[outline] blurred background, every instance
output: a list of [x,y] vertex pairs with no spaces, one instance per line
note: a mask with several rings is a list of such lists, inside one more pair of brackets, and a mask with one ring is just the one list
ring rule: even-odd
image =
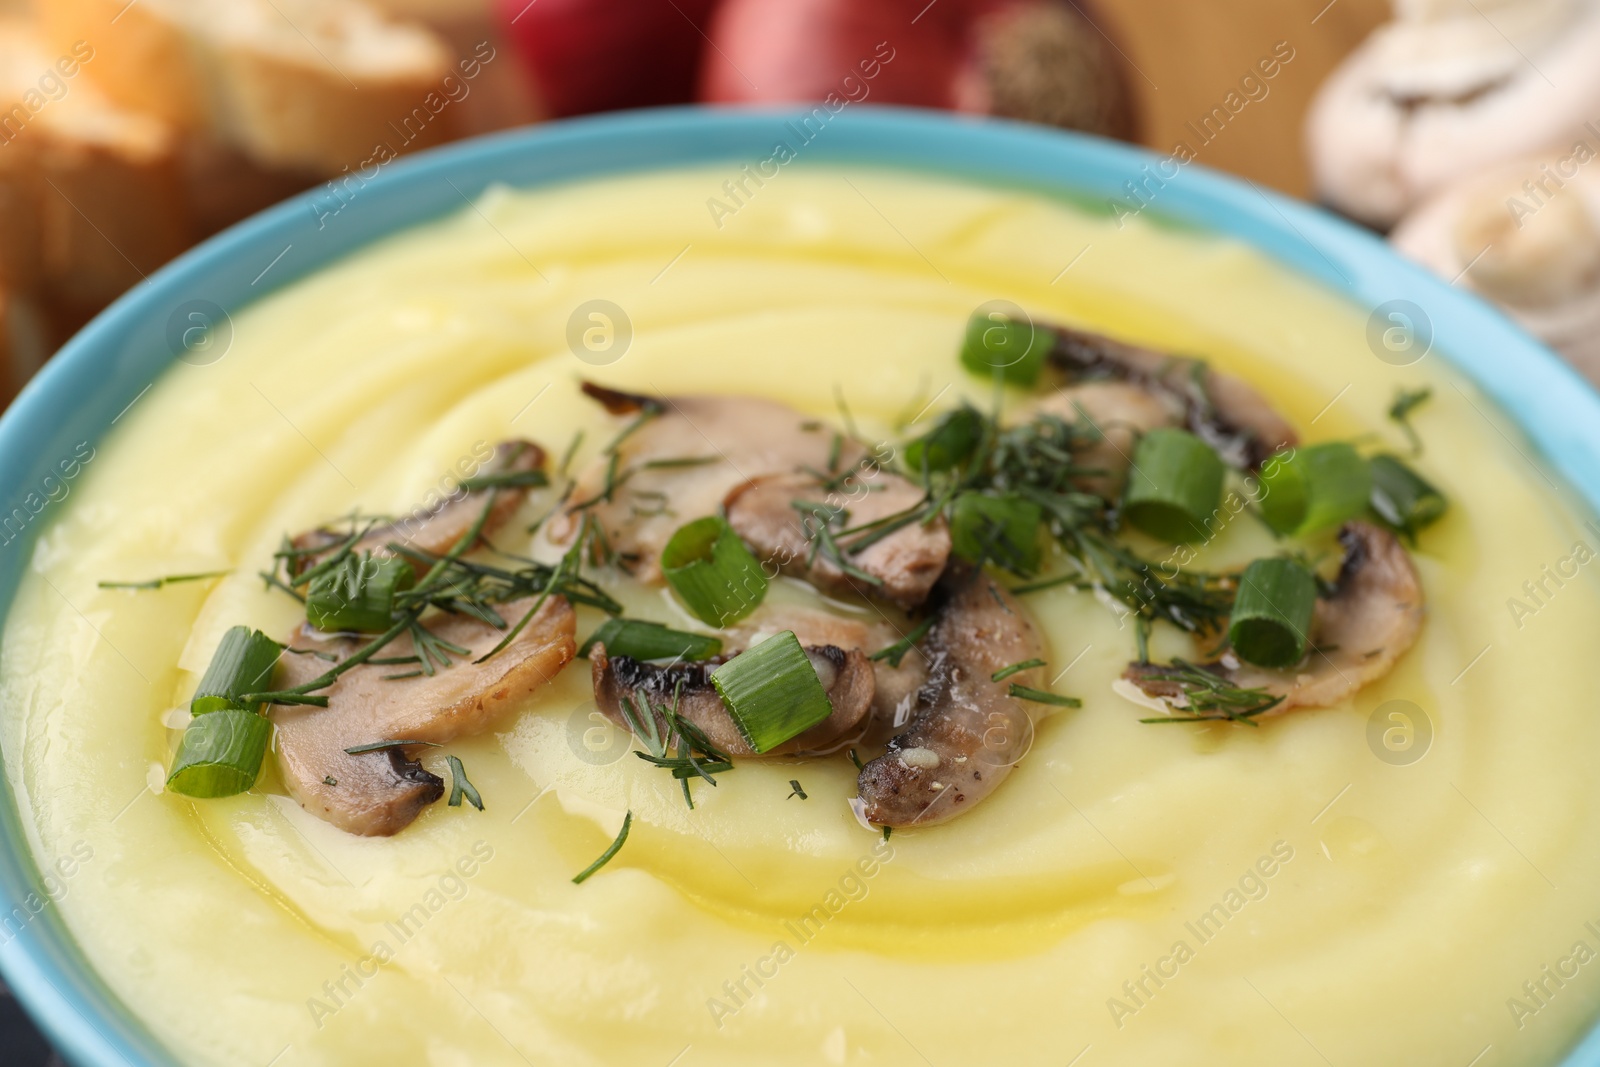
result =
[[[870,102],[938,107],[1074,128],[1144,144],[1183,165],[1195,161],[1324,205],[1387,236],[1404,255],[1493,301],[1598,382],[1600,378],[1600,167],[1588,166],[1600,153],[1600,0],[0,0],[0,404],[4,404],[71,334],[108,303],[195,242],[291,194],[316,188],[318,213],[333,216],[363,180],[406,153],[484,132],[606,110],[683,103]],[[36,1067],[52,1057],[0,986],[0,1067]]]

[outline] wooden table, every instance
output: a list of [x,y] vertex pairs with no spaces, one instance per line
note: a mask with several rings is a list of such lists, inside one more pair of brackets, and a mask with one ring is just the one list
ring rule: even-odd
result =
[[[1122,45],[1143,109],[1145,143],[1166,154],[1181,139],[1197,150],[1197,162],[1233,172],[1301,197],[1312,196],[1303,146],[1303,119],[1313,94],[1335,65],[1391,13],[1386,0],[1245,0],[1098,0],[1097,17]],[[1267,95],[1246,105],[1205,145],[1191,128],[1223,100],[1277,43],[1286,41],[1294,56],[1267,85]]]

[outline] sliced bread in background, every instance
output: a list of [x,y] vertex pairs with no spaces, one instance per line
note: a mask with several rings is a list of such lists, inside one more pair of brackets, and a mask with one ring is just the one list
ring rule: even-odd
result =
[[459,74],[475,69],[480,72],[472,81],[469,94],[458,101],[456,134],[466,136],[530,123],[546,117],[530,73],[503,45],[503,36],[492,0],[367,0],[396,19],[413,21],[430,27],[445,40],[455,56]]
[[382,144],[396,153],[446,140],[452,117],[427,105],[453,67],[449,49],[436,33],[418,24],[398,21],[358,0],[94,0],[42,0],[36,14],[54,46],[81,40],[92,43],[99,58],[88,70],[97,84],[118,103],[229,147],[259,166],[327,176],[365,164]]
[[71,328],[189,245],[195,237],[185,203],[184,182],[174,130],[163,121],[114,106],[85,76],[100,54],[81,39],[60,50],[48,47],[26,19],[0,17],[0,281],[10,293],[28,293],[59,313],[62,328]]

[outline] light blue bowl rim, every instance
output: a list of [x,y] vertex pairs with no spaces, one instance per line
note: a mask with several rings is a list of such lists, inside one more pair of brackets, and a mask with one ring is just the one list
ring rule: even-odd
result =
[[[769,157],[780,140],[797,149],[802,162],[878,165],[1030,188],[1095,202],[1118,198],[1131,205],[1128,181],[1155,192],[1151,215],[1242,240],[1368,310],[1397,299],[1424,307],[1434,327],[1434,348],[1496,403],[1544,459],[1591,507],[1600,508],[1600,399],[1573,371],[1486,304],[1401,260],[1378,238],[1318,209],[1191,163],[1177,174],[1154,153],[1126,145],[1039,127],[908,109],[853,106],[826,122],[812,117],[810,143],[802,143],[800,110],[721,110],[678,108],[590,117],[485,137],[412,156],[345,183],[339,195],[324,187],[285,202],[218,235],[161,269],[97,317],[50,362],[0,420],[0,497],[8,515],[79,441],[97,441],[174,357],[166,337],[175,308],[204,299],[231,311],[399,229],[458,210],[492,182],[527,187],[610,173],[726,161],[752,164]],[[173,1067],[174,1061],[94,974],[50,906],[0,949],[0,969],[18,997],[65,1056],[80,1067]],[[8,915],[42,887],[9,788],[0,809],[0,916]],[[0,558],[0,606],[9,607],[44,518],[28,527]],[[1600,1067],[1599,1028],[1586,1037],[1562,1067]]]

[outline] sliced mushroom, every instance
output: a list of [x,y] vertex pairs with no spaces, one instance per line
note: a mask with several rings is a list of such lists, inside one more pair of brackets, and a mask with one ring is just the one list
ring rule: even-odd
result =
[[893,738],[884,754],[866,765],[859,775],[857,809],[868,823],[893,827],[926,826],[944,822],[972,809],[998,786],[1031,745],[1034,707],[1008,694],[1011,684],[1038,687],[1040,670],[1031,667],[996,683],[991,676],[1004,668],[1042,656],[1042,642],[1013,596],[981,570],[953,566],[934,593],[942,600],[937,621],[923,645],[932,660],[929,681],[919,696],[919,712],[908,730]]
[[[948,527],[942,515],[929,524],[914,520],[854,553],[850,546],[871,535],[871,531],[837,538],[838,559],[821,546],[821,528],[857,528],[910,511],[924,500],[924,490],[896,474],[872,468],[852,477],[838,489],[830,490],[812,473],[777,474],[755,479],[734,489],[725,500],[728,522],[761,561],[786,574],[804,578],[826,593],[850,590],[909,608],[921,604],[945,567],[952,546]],[[795,504],[814,505],[803,513]],[[846,572],[841,561],[859,573]]]
[[[488,488],[455,494],[430,509],[418,509],[394,521],[370,529],[353,548],[358,553],[369,551],[376,555],[391,554],[387,546],[397,544],[435,556],[445,554],[470,530],[483,512]],[[490,461],[479,471],[479,476],[541,470],[547,458],[542,448],[531,441],[516,439],[498,443]],[[527,487],[506,487],[497,490],[480,535],[485,539],[515,513],[527,497]],[[291,543],[295,549],[331,549],[347,540],[349,533],[320,527],[296,536]],[[323,558],[327,553],[302,556],[296,562],[294,573],[301,573]]]
[[[642,397],[584,384],[584,391],[616,415],[654,414],[616,446],[614,456],[601,456],[579,476],[565,511],[552,522],[549,535],[559,544],[576,537],[586,514],[598,521],[611,548],[640,581],[660,582],[660,553],[676,529],[693,519],[716,513],[731,490],[750,479],[809,468],[828,470],[834,435],[791,408],[769,400],[745,396]],[[838,470],[859,462],[864,452],[847,439],[841,443]]]
[[1073,452],[1074,463],[1089,472],[1074,479],[1078,488],[1109,500],[1119,499],[1135,445],[1139,437],[1150,430],[1175,424],[1178,415],[1159,398],[1140,386],[1121,381],[1089,381],[1065,388],[1039,400],[1037,411],[1054,415],[1068,422],[1087,423],[1094,432],[1092,441]]
[[667,736],[667,725],[661,709],[666,708],[703,732],[710,741],[728,755],[739,758],[768,757],[824,751],[857,731],[873,707],[874,679],[871,662],[858,649],[844,650],[834,646],[805,647],[806,653],[834,708],[825,721],[766,753],[756,753],[747,742],[712,683],[710,674],[727,659],[665,665],[642,662],[626,656],[607,657],[603,644],[590,651],[595,699],[600,710],[624,729],[631,728],[621,704],[627,699],[637,716],[653,715],[658,736]]
[[[345,750],[386,741],[442,743],[478,733],[552,679],[575,656],[575,613],[563,596],[551,596],[508,646],[483,663],[473,662],[494,648],[506,633],[464,615],[441,615],[426,626],[439,640],[468,650],[451,666],[426,675],[395,679],[415,669],[405,665],[364,663],[343,674],[324,692],[330,700],[327,708],[274,705],[269,714],[277,726],[277,753],[281,775],[291,795],[308,811],[349,832],[369,836],[391,836],[404,828],[441,795],[442,782],[411,758],[420,749],[414,744],[352,755]],[[307,684],[331,667],[325,655],[341,661],[364,645],[353,637],[327,637],[303,624],[292,636],[283,663],[284,687]],[[410,637],[403,636],[384,649],[380,658],[388,660],[416,654]],[[500,609],[507,619],[520,619],[536,602],[531,598],[507,603]]]
[[[1178,357],[1084,331],[1056,328],[1057,340],[1050,359],[1074,385],[1099,380],[1125,383],[1143,390],[1167,410],[1167,425],[1183,426],[1213,446],[1228,464],[1241,469],[1257,469],[1274,451],[1297,443],[1297,434],[1259,392],[1240,379],[1214,370],[1202,361]],[[1090,402],[1101,402],[1131,428],[1150,429],[1156,410],[1137,404],[1123,391],[1089,397]]]
[[[1292,670],[1269,670],[1240,662],[1231,654],[1202,668],[1242,689],[1259,689],[1284,700],[1266,714],[1276,714],[1297,707],[1322,707],[1338,704],[1368,684],[1386,675],[1416,640],[1424,617],[1424,596],[1415,564],[1393,533],[1372,524],[1358,521],[1345,524],[1338,537],[1346,553],[1332,594],[1318,600],[1312,625],[1311,650],[1303,663]],[[1154,664],[1132,664],[1123,676],[1147,696],[1163,699],[1176,708],[1184,708],[1184,688],[1172,679],[1172,668]]]

